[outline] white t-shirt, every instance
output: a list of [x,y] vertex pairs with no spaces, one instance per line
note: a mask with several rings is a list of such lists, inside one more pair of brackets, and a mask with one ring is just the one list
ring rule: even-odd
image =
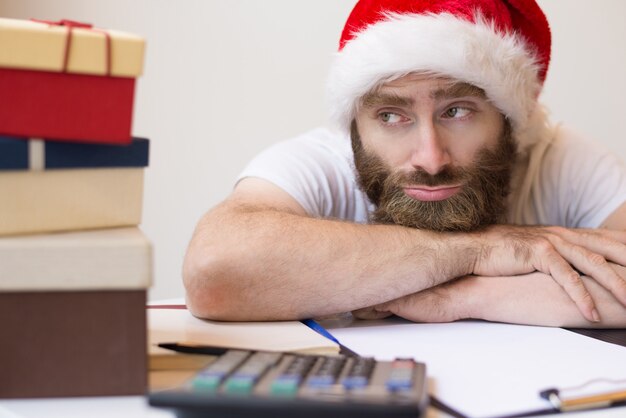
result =
[[[528,225],[557,225],[574,228],[596,228],[626,200],[626,165],[609,151],[595,143],[589,142],[565,129],[559,129],[556,137],[548,147],[540,160],[538,169],[533,171],[534,178],[524,178],[524,182],[531,182],[529,198],[519,198],[514,192],[509,199],[509,222]],[[349,138],[321,127],[292,139],[275,144],[254,158],[238,178],[257,177],[271,182],[284,190],[294,198],[311,217],[334,218],[365,224],[374,207],[357,185],[352,151]],[[513,213],[521,213],[517,220]]]

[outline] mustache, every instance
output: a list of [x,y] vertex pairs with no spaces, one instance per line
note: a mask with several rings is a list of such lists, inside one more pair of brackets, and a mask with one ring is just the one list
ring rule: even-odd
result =
[[454,167],[446,166],[437,173],[433,175],[420,168],[417,168],[410,172],[397,172],[390,175],[387,181],[400,185],[422,185],[432,187],[446,185],[454,185],[466,182],[471,176],[470,170],[468,170],[462,167]]

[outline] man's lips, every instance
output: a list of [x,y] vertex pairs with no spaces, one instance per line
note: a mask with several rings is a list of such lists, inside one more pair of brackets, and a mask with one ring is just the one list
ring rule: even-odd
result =
[[438,201],[446,199],[458,193],[461,189],[461,185],[457,185],[453,186],[441,186],[437,187],[417,186],[409,186],[403,188],[405,194],[414,199],[422,201]]

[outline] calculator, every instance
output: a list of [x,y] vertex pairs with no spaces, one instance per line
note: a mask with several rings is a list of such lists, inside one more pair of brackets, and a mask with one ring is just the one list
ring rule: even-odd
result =
[[333,418],[337,417],[358,418],[412,418],[425,416],[428,399],[426,388],[426,365],[409,358],[398,358],[392,361],[378,361],[372,358],[339,355],[329,356],[228,349],[212,362],[196,372],[187,382],[176,388],[149,392],[149,405],[174,409],[178,418],[278,418],[285,417],[308,418]]

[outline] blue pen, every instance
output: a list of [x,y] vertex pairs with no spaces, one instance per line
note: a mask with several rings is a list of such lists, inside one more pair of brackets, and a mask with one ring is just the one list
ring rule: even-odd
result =
[[332,341],[339,345],[340,349],[340,354],[350,356],[359,357],[359,355],[339,342],[334,336],[318,323],[312,319],[307,319],[300,321],[304,324],[319,334]]
[[312,319],[307,319],[300,321],[304,324],[321,335],[338,344],[341,345],[339,341],[331,334],[324,328],[318,323]]

